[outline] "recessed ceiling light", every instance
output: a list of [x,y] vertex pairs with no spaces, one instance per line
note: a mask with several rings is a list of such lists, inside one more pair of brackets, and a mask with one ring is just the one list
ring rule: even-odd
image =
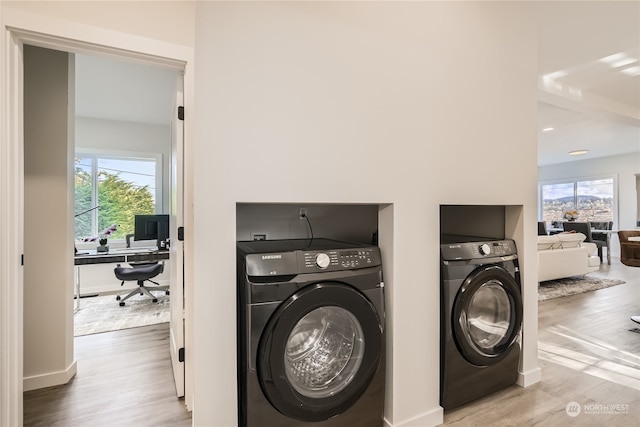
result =
[[547,132],[552,131],[555,129],[552,127],[546,127],[548,128],[544,128],[543,127],[542,132]]
[[583,150],[578,150],[570,151],[568,154],[572,156],[584,155],[584,154],[588,153],[588,150],[587,150],[581,149]]

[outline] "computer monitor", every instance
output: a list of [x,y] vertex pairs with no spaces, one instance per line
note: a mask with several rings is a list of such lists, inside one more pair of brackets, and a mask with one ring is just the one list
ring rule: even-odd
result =
[[169,214],[155,214],[151,215],[147,214],[145,215],[135,215],[134,222],[134,240],[156,240],[158,250],[166,247],[166,241],[169,237]]

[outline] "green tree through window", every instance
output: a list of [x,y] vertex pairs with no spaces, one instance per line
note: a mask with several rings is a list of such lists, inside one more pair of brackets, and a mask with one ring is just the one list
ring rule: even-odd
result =
[[[148,185],[141,185],[133,180],[124,179],[122,175],[133,174],[125,170],[115,171],[95,168],[92,162],[87,162],[88,158],[76,158],[75,179],[75,212],[80,213],[99,205],[97,212],[78,215],[75,219],[75,237],[80,240],[86,237],[93,236],[113,224],[118,225],[118,230],[109,238],[123,239],[134,231],[134,215],[139,214],[153,214],[155,210],[155,203],[153,194]],[[93,189],[97,183],[97,196]],[[94,180],[93,170],[96,171]],[[93,224],[97,217],[97,224]]]
[[[91,225],[92,221],[92,215],[88,211],[92,206],[92,183],[91,174],[84,170],[76,166],[75,177],[75,212],[79,214],[75,218],[75,238],[79,240],[92,234],[92,229]],[[78,161],[76,158],[76,165]]]

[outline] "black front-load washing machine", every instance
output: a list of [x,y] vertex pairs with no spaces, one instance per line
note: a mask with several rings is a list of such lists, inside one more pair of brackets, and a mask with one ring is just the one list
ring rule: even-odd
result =
[[384,299],[380,251],[378,247],[321,239],[295,239],[237,242],[238,414],[239,426],[322,427],[379,426],[383,425],[385,354]]
[[520,278],[516,246],[514,240],[492,240],[455,236],[442,236],[441,247],[441,352],[440,399],[441,405],[446,411],[514,384],[517,380],[520,352],[520,335],[522,320],[522,302]]

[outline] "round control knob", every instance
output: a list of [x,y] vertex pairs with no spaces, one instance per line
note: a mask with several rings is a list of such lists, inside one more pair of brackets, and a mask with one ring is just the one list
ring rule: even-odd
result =
[[319,268],[324,269],[328,267],[330,263],[330,259],[328,255],[324,253],[318,253],[315,258],[316,264]]
[[479,248],[480,252],[482,255],[486,255],[490,254],[491,250],[491,246],[485,243],[486,244],[482,244]]

